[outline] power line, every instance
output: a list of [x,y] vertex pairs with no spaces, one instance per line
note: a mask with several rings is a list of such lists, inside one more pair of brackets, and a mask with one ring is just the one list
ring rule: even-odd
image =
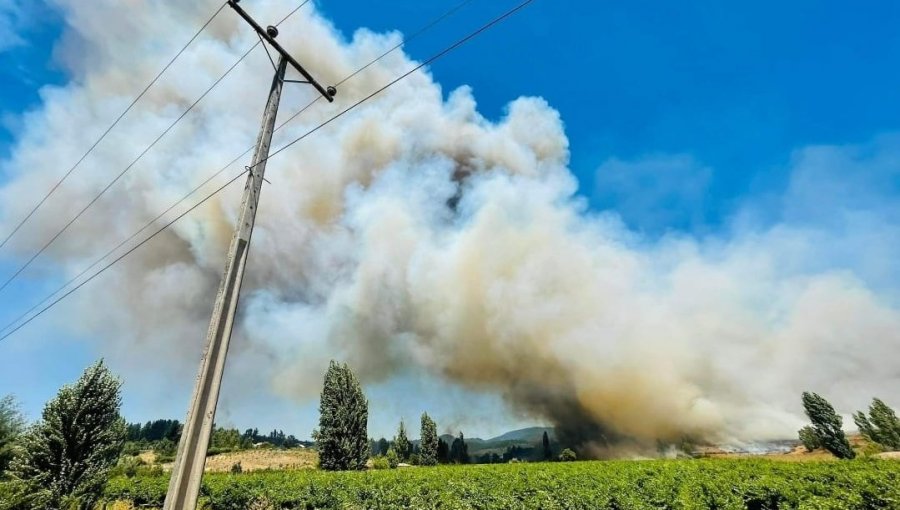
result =
[[[499,23],[506,19],[533,2],[533,0],[526,0],[492,20],[446,48],[345,109],[309,130],[304,134],[278,149],[267,158],[256,165],[268,160],[382,92],[415,72],[439,59]],[[32,321],[133,252],[202,204],[220,192],[246,172],[253,168],[248,166],[245,170],[205,197],[199,202],[179,215],[136,245],[112,261],[70,290],[1,336],[0,341],[4,340]],[[155,221],[223,171],[243,154],[209,178],[151,222]],[[146,228],[146,226],[134,235],[106,254],[91,266],[95,265],[130,240],[138,233]],[[22,319],[37,307],[33,308],[10,323],[0,331],[7,330]],[[71,281],[53,293],[51,297],[67,286]]]
[[415,32],[409,36],[362,67],[358,69],[337,83],[335,86],[338,86],[355,76],[397,49],[415,39],[435,26],[445,19],[453,15],[459,10],[471,2],[473,0],[464,0],[427,24],[421,27]]
[[278,22],[277,22],[275,26],[277,27],[281,25],[285,21],[291,17],[305,5],[309,2],[309,0],[305,0],[299,4],[296,8],[289,13],[283,18]]
[[87,157],[105,138],[111,131],[159,79],[216,17],[227,4],[223,3],[208,19],[202,26],[150,82],[132,101],[126,108],[77,161],[51,188],[41,199],[0,243],[1,249],[38,210]]
[[281,147],[264,159],[249,167],[251,169],[267,161],[343,115],[417,71],[430,64],[474,38],[524,8],[535,0],[526,0],[500,15],[463,38],[454,43],[393,80],[340,112],[314,128]]
[[[0,328],[0,332],[5,331],[82,277],[108,257],[124,246],[158,221],[191,196],[226,170],[252,150],[255,146],[251,145],[244,151],[192,189],[188,193],[107,252],[62,285],[46,297],[21,314],[14,320],[2,328]],[[456,12],[473,0],[465,0],[452,8],[419,29],[407,38],[375,58],[343,79],[338,83],[344,83],[397,49],[414,39]],[[318,96],[314,99],[275,128],[276,132],[284,126],[295,119],[318,101],[322,97]],[[305,5],[310,0],[305,0],[286,17],[279,21],[279,25]]]
[[56,299],[29,318],[2,336],[0,336],[0,342],[20,329],[67,297],[120,261],[127,256],[135,251],[189,213],[223,190],[249,170],[244,170],[214,191],[206,196],[199,202],[177,216],[154,232],[149,236],[131,248],[67,292]]
[[[191,111],[260,44],[258,40],[223,74],[185,110],[127,166],[118,174],[74,216],[59,230],[34,254],[0,285],[0,293],[26,269],[65,232],[113,186],[130,170]],[[299,10],[309,0],[305,0],[278,24],[286,20]]]

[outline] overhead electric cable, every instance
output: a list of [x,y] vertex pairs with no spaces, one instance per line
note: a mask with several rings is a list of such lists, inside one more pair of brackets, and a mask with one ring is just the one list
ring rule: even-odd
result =
[[175,55],[156,75],[150,82],[131,102],[125,109],[76,162],[66,172],[22,219],[17,224],[0,243],[1,249],[43,205],[55,192],[61,185],[118,124],[122,119],[149,90],[194,41],[206,28],[227,4],[223,3],[208,19],[201,27]]
[[[251,151],[255,147],[251,144],[246,150],[207,178],[170,206],[96,260],[43,299],[21,314],[17,318],[0,330],[1,333],[35,310],[71,285],[104,260],[124,246],[154,224],[195,193],[218,176]],[[452,8],[419,29],[407,38],[375,58],[343,79],[338,83],[344,83],[389,54],[422,34],[456,12],[473,0],[465,0]],[[316,96],[315,100],[311,101],[274,129],[276,132],[284,126],[295,119],[315,103],[322,96]],[[282,23],[310,0],[305,0],[287,16],[277,23]]]
[[[27,310],[11,323],[0,330],[2,332],[26,316],[69,286],[112,254],[150,227],[196,192],[234,164],[252,150],[255,146],[251,145],[243,152],[191,190],[185,195],[128,237],[111,249],[46,297]],[[338,82],[344,83],[400,47],[416,38],[473,0],[465,0],[452,8],[419,29],[410,36]],[[307,104],[275,128],[276,132],[296,118],[314,104],[322,96],[316,96],[316,99]],[[287,16],[277,23],[282,23],[310,0],[305,0]]]
[[[0,285],[0,293],[26,269],[64,233],[114,185],[129,171],[194,108],[259,45],[261,41],[257,41],[208,88],[185,110],[127,166],[118,174],[57,232],[34,254]],[[279,22],[280,25],[309,1],[306,0]]]
[[[439,59],[524,8],[535,0],[525,0],[454,43],[365,97],[311,129],[304,134],[278,149],[267,158],[256,165],[268,160],[382,92],[415,72]],[[28,318],[16,325],[28,312],[11,322],[0,331],[10,330],[0,336],[1,342],[47,311],[64,299],[151,240],[197,207],[211,198],[254,167],[249,166],[216,190],[206,196],[199,202],[183,212],[111,262]],[[202,186],[224,170],[224,168],[200,185]],[[183,200],[184,198],[168,209],[170,210]],[[193,190],[188,196],[196,191],[199,187]],[[108,254],[98,260],[103,260]]]

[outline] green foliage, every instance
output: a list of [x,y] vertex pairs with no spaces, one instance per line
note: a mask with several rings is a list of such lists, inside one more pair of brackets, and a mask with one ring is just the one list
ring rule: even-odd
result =
[[227,429],[219,427],[215,428],[210,438],[209,450],[221,453],[235,451],[252,448],[253,444],[251,439],[244,436],[236,429]]
[[388,460],[385,456],[377,456],[372,459],[372,468],[378,470],[389,469],[390,467]]
[[553,453],[550,444],[549,436],[546,430],[543,432],[542,441],[543,457],[546,462],[553,459]]
[[[498,464],[479,466],[441,466],[429,469],[408,469],[339,473],[311,470],[256,472],[236,476],[210,473],[204,477],[202,493],[209,510],[248,508],[255,501],[267,501],[275,509],[425,509],[536,510],[540,509],[719,510],[787,510],[866,510],[900,508],[900,462],[861,460],[842,462],[789,463],[759,459],[733,460],[686,460]],[[106,489],[105,501],[123,500],[148,507],[160,507],[165,496],[167,476],[140,476],[130,479],[122,477],[111,480]]]
[[14,459],[11,466],[11,474],[27,485],[30,495],[30,505],[36,508],[58,508],[69,505],[90,506],[101,493],[109,471],[119,458],[126,433],[125,424],[119,414],[121,403],[120,389],[121,383],[100,361],[86,369],[75,384],[62,387],[56,397],[46,404],[40,421],[23,434],[21,441],[21,454]]
[[461,431],[458,437],[454,439],[454,440],[450,446],[449,457],[449,463],[466,464],[470,463],[470,457],[468,451],[468,446],[465,441],[464,435]]
[[449,444],[445,441],[439,437],[438,444],[437,453],[437,457],[438,463],[443,464],[449,463]]
[[146,442],[150,443],[164,439],[168,439],[173,442],[177,443],[179,441],[182,429],[182,425],[178,420],[162,419],[152,421],[148,421],[144,424],[136,423],[128,423],[127,428],[126,441]]
[[558,457],[561,462],[569,462],[577,460],[577,454],[572,450],[568,448],[564,448]]
[[393,445],[396,453],[399,457],[401,462],[407,462],[412,452],[412,445],[407,436],[404,423],[401,419],[399,426],[398,433],[394,440]]
[[854,420],[862,435],[870,441],[890,450],[900,450],[900,421],[893,410],[878,398],[874,398],[870,407],[868,416],[861,411],[854,414]]
[[396,450],[392,447],[390,447],[385,457],[387,461],[389,468],[393,469],[398,467],[400,462],[400,458]]
[[109,472],[109,476],[117,476],[134,477],[142,466],[146,465],[146,463],[138,457],[123,455]]
[[803,405],[806,413],[809,418],[822,446],[838,458],[845,459],[853,459],[855,455],[842,429],[842,419],[827,400],[815,393],[803,392],[802,397]]
[[820,439],[815,429],[811,426],[803,426],[798,432],[799,439],[806,449],[806,450],[810,452],[822,446]]
[[2,480],[11,460],[14,455],[14,448],[17,440],[21,434],[24,428],[24,420],[12,395],[8,395],[0,399],[0,480]]
[[320,412],[319,429],[313,432],[319,454],[320,466],[326,470],[357,470],[364,469],[368,456],[367,427],[368,405],[358,381],[346,364],[340,365],[332,361],[326,373],[320,403]]
[[436,423],[429,417],[427,413],[423,413],[421,419],[420,447],[419,460],[419,465],[426,466],[432,466],[438,464],[438,439]]
[[152,450],[156,454],[158,462],[168,462],[173,460],[177,452],[177,444],[166,438],[154,443]]

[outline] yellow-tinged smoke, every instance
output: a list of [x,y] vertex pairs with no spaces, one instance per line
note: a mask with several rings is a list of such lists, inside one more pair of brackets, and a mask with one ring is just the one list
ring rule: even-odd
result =
[[[824,264],[828,245],[845,235],[817,225],[779,221],[762,228],[735,227],[703,239],[674,234],[653,239],[627,229],[614,213],[592,213],[575,193],[578,184],[568,169],[569,149],[560,115],[540,98],[516,98],[497,122],[481,117],[469,88],[453,90],[446,99],[427,71],[418,73],[271,161],[244,288],[234,371],[270,380],[275,391],[302,399],[315,398],[324,367],[332,356],[348,360],[366,382],[384,381],[412,366],[474,391],[500,394],[513,412],[557,424],[562,440],[610,453],[679,439],[750,440],[792,435],[799,422],[796,398],[805,388],[826,392],[840,405],[859,405],[900,380],[886,356],[900,348],[900,316],[885,294],[866,283],[871,273],[850,264]],[[6,232],[33,205],[34,190],[44,190],[72,163],[205,14],[195,3],[58,0],[70,32],[59,53],[77,78],[64,87],[45,89],[43,107],[26,116],[11,158],[2,165],[11,177],[0,190],[0,231]],[[74,328],[105,340],[105,355],[193,372],[234,219],[239,185],[213,199],[103,277],[105,282],[77,295]],[[73,274],[253,142],[271,65],[258,51],[211,95],[48,254],[50,262]],[[93,155],[15,242],[21,255],[37,247],[128,162],[253,42],[252,34],[230,17],[222,15],[211,27],[212,38],[203,38]],[[300,11],[282,30],[282,42],[325,83],[334,83],[396,43],[401,35],[359,31],[346,41],[312,8]],[[299,135],[416,64],[398,51],[341,87],[335,105],[317,105],[276,135],[275,147]],[[847,158],[839,149],[814,148],[799,154],[792,169],[799,181],[821,168],[821,153]],[[892,232],[892,218],[873,214],[856,232]],[[284,2],[258,1],[252,8],[259,19],[278,19]],[[312,97],[310,91],[292,88],[285,94],[284,111],[291,111]],[[877,251],[870,235],[847,241]]]

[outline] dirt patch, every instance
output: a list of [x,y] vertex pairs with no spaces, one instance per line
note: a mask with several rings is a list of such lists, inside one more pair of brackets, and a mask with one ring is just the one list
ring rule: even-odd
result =
[[893,451],[891,452],[887,452],[879,453],[872,456],[880,459],[893,460],[900,460],[900,451]]
[[[318,462],[318,455],[314,450],[297,448],[289,450],[265,449],[260,449],[218,454],[207,458],[205,472],[229,472],[235,464],[240,463],[242,472],[261,470],[284,470],[311,469],[316,467]],[[172,469],[173,463],[167,463],[162,466],[167,471]]]

